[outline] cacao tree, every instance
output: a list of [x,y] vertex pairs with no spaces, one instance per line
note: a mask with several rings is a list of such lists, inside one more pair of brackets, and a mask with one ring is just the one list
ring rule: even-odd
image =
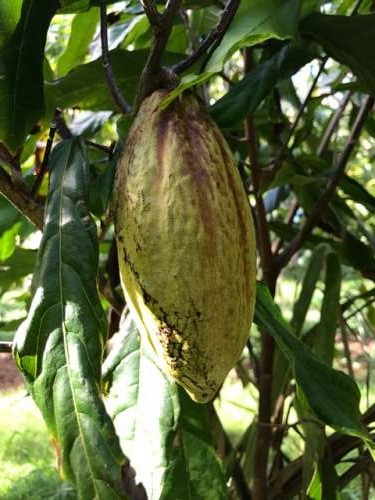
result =
[[[354,359],[353,342],[359,343],[366,355],[374,335],[375,267],[374,98],[375,92],[375,4],[368,0],[231,0],[225,1],[153,0],[0,0],[0,315],[1,352],[11,352],[41,413],[57,453],[60,475],[72,483],[81,499],[219,500],[224,499],[351,498],[347,490],[355,483],[364,499],[374,493],[374,394],[371,390],[371,356]],[[241,416],[238,433],[231,432],[227,413],[237,406]],[[6,313],[11,291],[22,313],[12,321]],[[204,313],[196,304],[208,305]]]

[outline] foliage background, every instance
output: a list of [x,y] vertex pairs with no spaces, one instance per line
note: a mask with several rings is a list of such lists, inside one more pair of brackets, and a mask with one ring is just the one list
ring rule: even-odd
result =
[[[163,373],[152,353],[141,343],[129,317],[103,366],[103,388],[108,416],[101,406],[101,340],[117,330],[124,301],[119,287],[109,203],[117,159],[134,114],[122,114],[108,87],[101,58],[99,1],[0,0],[0,336],[4,350],[19,326],[16,358],[52,434],[62,450],[66,477],[75,483],[81,498],[92,498],[94,490],[100,498],[143,495],[143,489],[136,486],[122,454],[126,454],[150,498],[226,498],[288,498],[303,492],[311,498],[336,498],[341,494],[370,498],[374,478],[370,434],[375,412],[371,386],[373,365],[375,246],[374,120],[373,116],[375,31],[372,1],[244,0],[219,45],[180,72],[178,63],[196,51],[224,14],[221,2],[184,1],[174,19],[161,63],[179,70],[181,81],[170,97],[194,86],[229,142],[239,166],[257,224],[260,278],[268,287],[282,311],[282,318],[270,295],[259,286],[256,320],[248,346],[212,407],[192,404]],[[144,70],[154,38],[149,19],[139,1],[106,2],[111,69],[125,102],[133,104],[144,85]],[[83,293],[74,293],[81,285],[95,297],[97,272],[100,295],[96,299],[97,323],[79,315],[86,306]],[[362,396],[360,410],[370,428],[361,427],[357,388],[347,379],[330,370],[330,366],[341,369],[358,383]],[[89,353],[75,345],[70,334],[80,323]],[[38,317],[50,310],[49,296],[57,308],[46,323],[36,323]],[[55,383],[65,386],[69,379],[71,391],[59,399]],[[52,156],[47,149],[51,125],[55,132]],[[68,301],[78,309],[57,314]],[[146,73],[146,82],[156,83],[156,73]],[[97,461],[90,443],[102,450]],[[67,284],[59,288],[56,276],[63,276]],[[79,354],[80,362],[70,361],[72,351]],[[90,457],[79,475],[76,466]],[[51,351],[51,339],[56,339],[59,348]],[[70,271],[61,272],[61,264],[68,262]],[[41,298],[35,291],[40,288],[49,292]],[[58,213],[70,219],[64,227]],[[89,382],[82,393],[81,377]],[[91,423],[82,420],[81,414],[90,415]],[[73,207],[83,198],[79,213]]]

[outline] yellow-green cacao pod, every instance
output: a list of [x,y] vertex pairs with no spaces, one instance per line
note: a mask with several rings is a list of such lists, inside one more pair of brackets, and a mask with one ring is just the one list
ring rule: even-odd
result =
[[253,313],[255,297],[255,237],[249,204],[235,162],[223,136],[193,94],[189,93],[172,102],[164,111],[158,106],[168,93],[160,89],[144,101],[134,122],[119,163],[115,187],[116,205],[116,233],[121,279],[127,303],[141,333],[164,361],[172,377],[181,384],[195,401],[206,402],[212,398],[239,357],[248,339]]

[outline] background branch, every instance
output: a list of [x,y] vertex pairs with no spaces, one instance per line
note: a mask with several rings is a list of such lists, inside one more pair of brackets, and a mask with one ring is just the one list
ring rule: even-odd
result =
[[323,193],[321,197],[313,208],[300,231],[290,243],[282,254],[276,257],[276,268],[279,270],[286,266],[295,253],[300,249],[307,239],[316,225],[325,209],[329,201],[333,195],[345,170],[349,158],[356,144],[367,117],[372,108],[374,102],[372,97],[366,97],[358,113],[348,139],[347,143],[338,160],[335,172]]
[[184,72],[203,56],[212,45],[216,48],[222,39],[229,27],[237,11],[240,4],[240,0],[229,0],[225,7],[217,24],[211,32],[207,36],[200,45],[196,51],[187,58],[173,66],[173,71],[177,74]]
[[44,206],[33,199],[30,194],[26,190],[24,186],[15,186],[11,178],[7,172],[0,167],[0,193],[21,212],[20,213],[26,217],[39,229],[43,229]]
[[106,6],[106,0],[101,0],[100,5],[100,30],[102,53],[103,66],[109,90],[114,101],[118,107],[120,111],[124,114],[130,113],[131,109],[124,99],[114,77],[111,65],[110,66],[108,43],[107,23]]

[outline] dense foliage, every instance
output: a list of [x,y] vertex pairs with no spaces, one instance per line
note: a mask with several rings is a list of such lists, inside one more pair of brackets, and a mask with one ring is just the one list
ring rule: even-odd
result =
[[[374,174],[375,18],[373,1],[319,0],[169,1],[156,3],[152,0],[0,0],[0,350],[12,350],[29,390],[42,413],[58,455],[61,474],[75,485],[79,499],[129,498],[212,500],[225,499],[348,498],[356,488],[363,499],[370,497],[374,482],[374,447],[371,426],[375,420],[374,392],[371,388],[371,352],[375,327],[375,189]],[[147,342],[141,339],[125,304],[120,285],[110,202],[119,154],[141,101],[161,86],[171,90],[164,107],[188,89],[195,91],[225,136],[235,156],[255,219],[258,253],[258,283],[254,325],[250,327],[247,347],[214,401],[204,405],[194,403],[168,375]],[[235,429],[228,416],[236,405],[240,421]]]

